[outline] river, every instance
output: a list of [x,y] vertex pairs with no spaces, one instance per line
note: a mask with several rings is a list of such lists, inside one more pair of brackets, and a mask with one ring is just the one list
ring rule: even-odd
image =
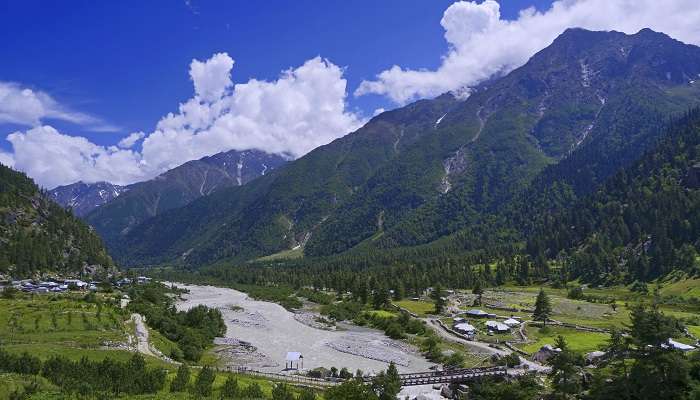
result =
[[218,343],[228,343],[229,352],[224,352],[232,365],[243,366],[266,372],[280,372],[284,371],[287,352],[300,352],[303,357],[303,368],[308,370],[320,367],[345,367],[353,373],[358,369],[366,373],[375,373],[387,368],[389,361],[394,361],[400,372],[410,372],[427,371],[433,364],[420,355],[415,348],[403,342],[390,339],[380,331],[356,326],[343,326],[343,330],[331,331],[311,327],[296,320],[293,313],[275,303],[253,300],[247,294],[232,289],[209,286],[175,284],[190,291],[177,305],[178,310],[186,310],[199,304],[220,309],[227,327],[226,339],[219,339]]

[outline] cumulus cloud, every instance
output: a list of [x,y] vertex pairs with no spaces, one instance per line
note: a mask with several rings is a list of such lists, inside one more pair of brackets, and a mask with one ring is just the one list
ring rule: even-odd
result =
[[26,88],[14,82],[0,82],[0,123],[10,123],[29,126],[39,126],[44,119],[61,120],[89,127],[91,130],[108,132],[118,130],[118,128],[108,124],[96,117],[83,113],[75,111],[61,105],[45,92]]
[[226,53],[217,53],[204,63],[198,60],[193,60],[190,67],[190,75],[194,85],[196,95],[202,100],[207,101],[214,101],[220,99],[227,88],[231,86],[231,70],[235,61]]
[[141,132],[135,132],[122,139],[118,142],[118,146],[121,148],[127,149],[133,147],[137,142],[145,137],[145,133]]
[[487,0],[481,3],[459,0],[446,9],[440,22],[445,31],[444,36],[449,45],[448,51],[442,58],[441,64],[436,70],[408,69],[396,65],[378,74],[375,80],[362,82],[355,92],[356,96],[372,93],[386,96],[399,105],[419,98],[432,97],[454,90],[468,94],[463,88],[479,83],[497,73],[505,73],[524,64],[533,54],[547,46],[568,27],[579,27],[594,30],[615,30],[627,33],[634,33],[646,27],[662,32],[687,43],[700,44],[700,8],[695,0],[667,0],[661,3],[656,0],[557,0],[547,11],[539,12],[532,8],[522,10],[516,20],[505,20],[501,18],[499,4],[493,0]]
[[7,140],[12,144],[14,151],[14,167],[25,172],[44,187],[52,187],[82,180],[88,182],[93,182],[105,180],[118,183],[122,183],[139,179],[144,173],[144,168],[141,164],[140,155],[130,150],[122,150],[115,147],[106,147],[95,145],[85,138],[62,134],[50,126],[38,126],[25,132],[16,132],[8,135]]
[[[194,86],[194,97],[180,105],[178,111],[164,116],[150,134],[136,132],[122,139],[117,146],[105,147],[96,145],[83,138],[62,134],[49,126],[39,126],[25,132],[15,132],[7,137],[13,146],[15,167],[26,172],[44,186],[51,187],[80,180],[91,182],[104,180],[120,184],[125,184],[147,179],[190,160],[233,149],[239,150],[256,149],[296,158],[319,146],[325,144],[358,128],[365,122],[362,118],[346,109],[347,83],[343,76],[343,69],[324,59],[317,57],[309,60],[299,67],[283,71],[277,80],[269,81],[252,79],[245,83],[233,85],[230,73],[235,62],[225,53],[219,53],[204,61],[193,60],[190,66],[190,77]],[[143,140],[140,151],[131,150],[138,140]]]

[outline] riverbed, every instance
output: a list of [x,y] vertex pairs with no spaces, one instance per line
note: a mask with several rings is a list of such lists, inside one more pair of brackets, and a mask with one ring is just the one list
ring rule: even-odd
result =
[[219,287],[175,284],[190,291],[177,305],[178,310],[186,310],[200,304],[220,309],[227,327],[226,337],[216,340],[222,345],[216,350],[229,365],[250,368],[267,372],[285,372],[287,352],[300,352],[303,357],[303,369],[308,370],[320,367],[345,367],[353,373],[358,369],[366,373],[376,373],[387,368],[389,362],[394,362],[400,372],[411,372],[428,371],[433,364],[420,355],[416,348],[403,342],[390,339],[380,331],[352,325],[343,325],[342,329],[334,331],[321,329],[306,325],[294,318],[294,314],[275,303],[253,300],[245,293],[231,289]]

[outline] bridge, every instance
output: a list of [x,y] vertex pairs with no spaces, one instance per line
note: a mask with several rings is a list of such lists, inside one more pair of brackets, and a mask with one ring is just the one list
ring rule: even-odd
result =
[[[482,367],[480,368],[452,369],[452,370],[409,373],[399,374],[402,387],[407,386],[428,385],[444,383],[460,383],[479,378],[489,376],[507,376],[508,372],[506,367]],[[225,369],[234,372],[256,376],[278,381],[287,382],[293,384],[323,388],[337,385],[346,381],[338,378],[330,379],[314,378],[298,375],[292,375],[268,372],[263,372],[240,367],[236,368],[230,367]],[[366,376],[363,379],[366,384],[371,384],[376,376]]]
[[[487,367],[483,368],[455,369],[450,370],[399,374],[402,387],[407,386],[427,385],[443,383],[460,383],[482,377],[491,376],[506,376],[508,373],[506,367]],[[366,377],[365,381],[370,384],[374,377]]]

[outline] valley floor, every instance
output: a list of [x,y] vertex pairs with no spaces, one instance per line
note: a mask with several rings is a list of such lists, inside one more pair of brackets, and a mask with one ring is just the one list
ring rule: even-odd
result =
[[299,321],[294,314],[278,304],[250,299],[247,294],[231,289],[210,286],[176,285],[190,291],[178,305],[178,309],[185,310],[200,304],[218,308],[222,312],[227,328],[227,341],[222,341],[219,351],[229,367],[245,367],[267,372],[284,372],[286,352],[300,352],[303,356],[304,369],[309,370],[320,367],[329,368],[333,366],[340,368],[345,367],[352,371],[359,369],[366,373],[375,373],[386,369],[389,362],[393,361],[401,372],[428,371],[433,364],[421,356],[416,348],[403,342],[390,339],[377,330],[343,324],[340,330],[325,330],[312,327]]

